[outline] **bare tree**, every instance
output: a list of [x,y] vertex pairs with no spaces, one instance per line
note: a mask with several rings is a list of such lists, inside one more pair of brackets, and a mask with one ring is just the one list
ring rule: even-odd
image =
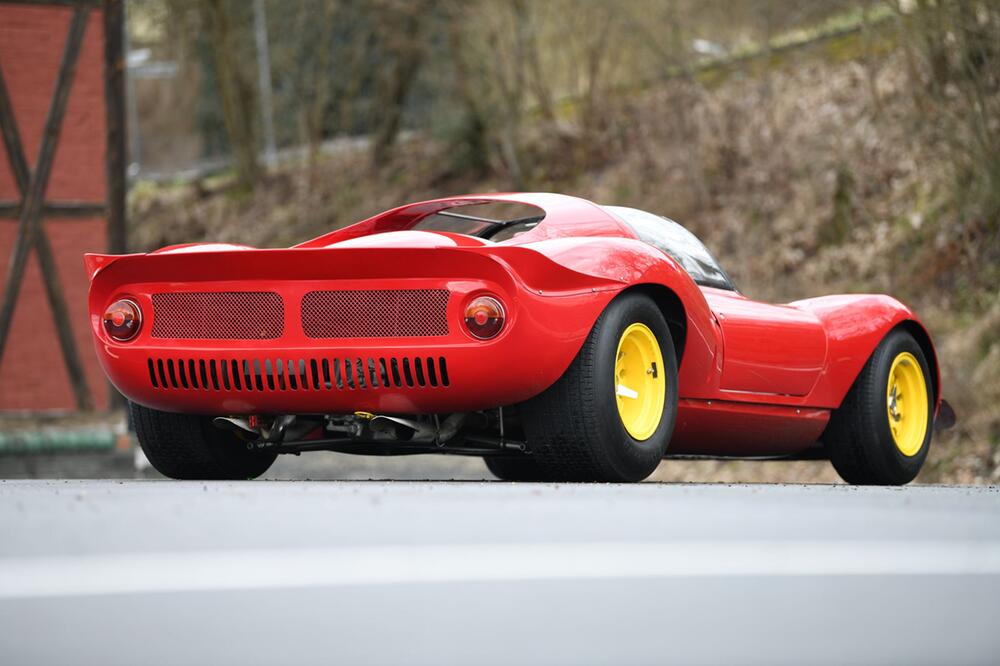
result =
[[241,66],[240,45],[242,39],[237,33],[235,16],[237,5],[231,0],[203,0],[200,4],[202,22],[210,34],[213,60],[226,130],[234,156],[238,183],[243,188],[252,189],[260,175],[255,124],[254,83]]
[[295,95],[301,100],[297,112],[304,142],[308,148],[308,164],[309,180],[311,185],[316,175],[316,167],[321,145],[327,133],[327,120],[334,88],[334,81],[342,65],[333,61],[333,49],[330,42],[341,4],[338,0],[319,0],[318,4],[310,2],[300,2],[295,20],[296,31],[300,38],[294,51],[294,62],[286,63],[289,68],[301,73]]
[[456,166],[470,169],[477,175],[482,175],[488,170],[489,160],[487,112],[482,103],[484,98],[477,90],[478,76],[471,69],[468,59],[468,51],[465,41],[464,21],[468,12],[469,4],[461,0],[457,0],[448,6],[449,13],[446,20],[449,51],[454,69],[454,83],[462,111],[459,131],[457,135],[458,150],[453,152],[456,156]]
[[376,41],[376,52],[381,62],[375,73],[375,124],[372,146],[373,163],[378,167],[388,161],[401,128],[405,103],[426,55],[423,32],[432,6],[429,0],[382,0],[376,7],[377,20]]

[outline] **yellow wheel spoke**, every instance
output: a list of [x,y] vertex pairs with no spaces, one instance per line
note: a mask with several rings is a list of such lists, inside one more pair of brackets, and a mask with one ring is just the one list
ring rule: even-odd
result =
[[633,399],[639,399],[639,393],[633,390],[622,384],[618,384],[616,392],[617,395],[623,397]]

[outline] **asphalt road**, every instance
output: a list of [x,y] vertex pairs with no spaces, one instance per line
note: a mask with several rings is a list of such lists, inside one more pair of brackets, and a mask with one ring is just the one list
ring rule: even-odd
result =
[[949,663],[998,663],[1000,648],[1000,490],[964,488],[863,489],[842,486],[550,485],[491,483],[338,482],[183,483],[148,481],[0,481],[0,664],[266,663],[566,663]]

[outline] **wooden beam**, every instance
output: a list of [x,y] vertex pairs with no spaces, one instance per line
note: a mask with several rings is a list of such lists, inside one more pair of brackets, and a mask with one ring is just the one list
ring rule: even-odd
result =
[[[43,202],[42,214],[43,218],[55,217],[60,218],[85,218],[104,217],[107,211],[106,205],[102,202],[54,201]],[[0,201],[0,218],[19,219],[21,214],[22,206],[20,202],[8,201]]]
[[91,409],[92,403],[73,336],[71,324],[62,294],[57,269],[41,224],[44,197],[73,80],[90,8],[81,5],[76,7],[69,28],[52,99],[47,114],[37,161],[23,196],[23,201],[18,232],[11,260],[0,313],[0,360],[5,351],[18,296],[32,246],[37,249],[47,292],[52,309],[63,354],[78,407],[82,409]]
[[17,186],[22,195],[28,188],[30,177],[30,172],[25,159],[20,137],[5,81],[3,76],[2,69],[0,69],[0,134],[2,134],[10,166]]
[[107,220],[108,252],[119,254],[127,253],[126,194],[126,162],[127,148],[124,75],[126,67],[124,49],[124,4],[122,0],[104,0],[104,23],[105,61],[104,65],[105,83],[106,131]]
[[93,410],[93,403],[82,362],[78,353],[70,319],[61,284],[58,280],[58,266],[46,233],[38,233],[35,240],[35,249],[38,257],[48,301],[55,316],[57,333],[77,406],[83,410]]
[[[124,44],[125,14],[124,0],[104,0],[103,8],[105,52],[104,65],[106,121],[106,142],[107,222],[108,251],[112,253],[124,253],[128,252],[126,199],[127,193],[126,173],[127,155],[127,129],[125,97],[125,83],[126,61]],[[109,382],[109,408],[121,407],[126,404],[124,396]]]
[[100,0],[0,0],[4,4],[17,4],[30,5],[53,6],[83,8],[88,9],[100,7]]

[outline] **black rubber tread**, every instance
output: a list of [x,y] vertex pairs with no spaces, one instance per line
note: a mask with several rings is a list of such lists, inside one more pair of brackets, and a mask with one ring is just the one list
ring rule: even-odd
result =
[[[651,474],[662,459],[673,430],[677,405],[677,361],[670,332],[662,314],[653,301],[645,295],[627,292],[614,299],[598,318],[577,356],[562,377],[545,392],[521,405],[526,439],[536,464],[546,480],[614,482],[632,482],[642,480]],[[657,337],[666,367],[662,369],[667,378],[667,398],[662,419],[656,432],[645,442],[636,441],[627,433],[618,414],[614,394],[614,365],[618,342],[625,328],[636,321],[648,325]]]
[[256,478],[265,472],[276,459],[277,453],[246,449],[245,443],[232,433],[218,429],[211,422],[211,417],[164,412],[129,402],[131,420],[141,448],[154,468],[167,477],[183,480],[235,480]]
[[[906,330],[894,329],[880,343],[862,369],[840,407],[833,412],[822,439],[835,469],[844,481],[858,485],[902,485],[910,482],[917,476],[927,456],[933,432],[933,415],[932,378],[926,358],[920,346]],[[886,412],[886,388],[892,363],[896,356],[904,350],[913,354],[920,364],[928,391],[928,425],[923,444],[916,455],[908,458],[899,451],[893,440]]]
[[535,462],[532,456],[504,457],[489,457],[484,457],[484,461],[489,471],[500,480],[524,482],[534,482],[554,480],[547,475]]

